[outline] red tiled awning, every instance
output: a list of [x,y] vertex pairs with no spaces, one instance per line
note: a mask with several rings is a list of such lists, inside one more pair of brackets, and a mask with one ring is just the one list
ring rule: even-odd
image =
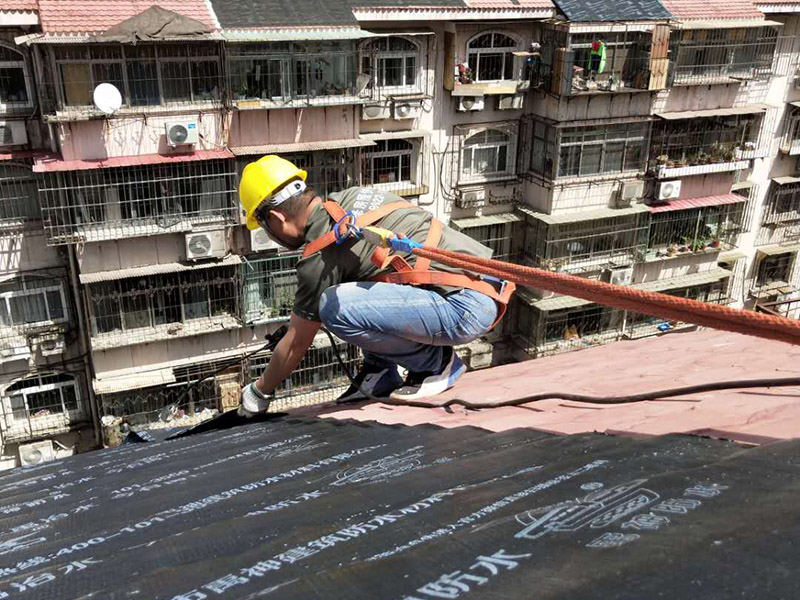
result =
[[651,213],[657,213],[690,209],[731,204],[742,203],[748,199],[736,194],[725,194],[719,195],[673,201],[667,204],[650,207]]
[[166,155],[156,154],[109,158],[96,160],[71,160],[67,161],[50,159],[38,160],[33,167],[33,172],[48,172],[85,170],[103,168],[113,168],[157,164],[200,161],[231,158],[235,156],[227,149],[216,149],[212,150],[200,150],[190,153]]

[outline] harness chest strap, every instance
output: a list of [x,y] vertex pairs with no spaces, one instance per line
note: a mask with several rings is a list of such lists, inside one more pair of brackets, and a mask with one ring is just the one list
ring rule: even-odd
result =
[[[470,289],[490,297],[498,303],[498,315],[492,327],[501,320],[516,287],[514,283],[507,281],[500,291],[492,284],[479,278],[463,274],[435,271],[430,269],[431,259],[418,257],[413,268],[409,264],[401,255],[391,254],[388,248],[378,247],[372,254],[371,261],[379,270],[384,270],[391,266],[396,271],[377,275],[371,280],[389,283],[412,285],[432,285]],[[364,227],[376,223],[395,210],[417,207],[407,202],[401,201],[384,205],[377,209],[366,213],[356,218],[356,227]],[[322,250],[336,242],[336,232],[332,230],[307,244],[302,256],[304,258]],[[442,223],[437,218],[432,218],[424,245],[430,247],[438,247],[443,229]],[[347,214],[337,202],[327,201],[322,206],[337,223]]]

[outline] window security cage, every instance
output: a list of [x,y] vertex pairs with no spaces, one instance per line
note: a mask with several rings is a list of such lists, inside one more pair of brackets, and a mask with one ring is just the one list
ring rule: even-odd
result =
[[244,321],[249,325],[260,324],[288,320],[294,304],[297,290],[297,276],[296,265],[299,259],[299,254],[261,258],[256,256],[248,257],[242,265],[243,303]]
[[520,256],[522,233],[522,218],[514,213],[502,213],[500,214],[454,220],[449,223],[450,227],[466,235],[491,249],[493,253],[492,258],[503,261],[512,262],[517,262]]
[[617,217],[611,210],[601,211],[604,216],[597,218],[600,213],[595,212],[570,214],[556,217],[525,211],[524,248],[522,258],[525,263],[539,268],[570,273],[588,273],[607,268],[628,266],[643,259],[647,245],[649,213],[645,211],[632,212],[624,208]]
[[24,442],[70,431],[79,425],[91,423],[91,414],[88,406],[86,389],[82,374],[76,373],[61,372],[38,374],[18,380],[6,388],[0,401],[0,433],[5,443]]
[[518,79],[518,61],[512,53],[519,49],[519,43],[512,37],[502,32],[488,32],[478,35],[467,42],[467,62],[471,76],[469,83],[510,80]]
[[131,166],[45,173],[39,187],[44,227],[50,245],[104,240],[189,230],[191,226],[204,223],[235,224],[237,217],[236,173],[233,160],[224,159],[151,165]]
[[527,178],[545,181],[560,179],[597,176],[621,173],[635,175],[645,171],[651,124],[649,119],[640,119],[634,122],[611,122],[585,126],[558,126],[543,121],[526,117],[521,120],[521,134],[523,146],[520,155],[521,169]]
[[239,264],[174,273],[154,275],[94,283],[85,286],[93,349],[97,350],[210,333],[240,327],[239,304],[240,277]]
[[653,213],[651,218],[646,260],[657,260],[695,253],[696,254],[728,250],[736,246],[741,232],[746,214],[746,201],[741,203],[682,210]]
[[52,352],[60,354],[63,349],[64,335],[70,327],[70,312],[65,274],[59,270],[48,270],[36,272],[29,272],[10,281],[0,283],[0,362],[30,357],[36,350],[41,350],[43,354],[48,355]]
[[800,181],[784,184],[772,181],[764,206],[757,244],[778,244],[800,242]]
[[783,138],[781,140],[780,150],[784,153],[793,156],[800,155],[800,108],[794,104],[788,108],[785,118]]
[[36,181],[30,167],[24,164],[13,162],[0,162],[0,235],[13,233],[30,226],[41,219],[41,214]]
[[759,312],[796,320],[800,320],[800,295],[794,294],[790,297],[784,298],[780,300],[769,302],[760,302],[755,305],[755,310]]
[[358,81],[366,83],[363,87],[359,85],[359,92],[362,96],[375,100],[393,96],[409,96],[418,95],[423,97],[429,95],[428,80],[426,74],[427,40],[428,36],[420,36],[413,38],[394,36],[387,36],[368,40],[361,43],[359,47],[360,72]]
[[489,124],[461,126],[456,126],[454,132],[459,148],[457,156],[453,163],[455,171],[451,180],[459,185],[467,185],[516,179],[516,166],[518,131],[518,125],[515,121]]
[[763,114],[745,114],[743,115],[717,116],[671,120],[659,120],[654,123],[650,153],[651,168],[663,167],[672,168],[689,167],[733,162],[753,158],[762,146],[761,134]]
[[800,271],[797,267],[797,247],[783,249],[774,246],[760,250],[754,268],[754,276],[750,292],[751,296],[756,299],[757,303],[764,303],[776,301],[794,296],[800,287]]
[[162,108],[166,109],[184,106],[220,106],[224,93],[219,43],[186,43],[160,44],[141,43],[134,45],[115,44],[50,45],[41,50],[45,82],[40,91],[43,112],[69,118],[101,113],[94,107],[92,97],[95,87],[101,83],[111,83],[121,92],[124,108],[137,112]]
[[359,103],[357,54],[356,41],[244,43],[229,44],[226,49],[229,98],[241,108],[263,108],[287,106],[321,106]]
[[763,79],[771,77],[773,73],[773,62],[779,38],[777,31],[769,26],[760,28],[704,29],[673,30],[670,40],[670,61],[669,86],[692,85],[699,85]]
[[428,192],[427,162],[425,158],[425,137],[401,138],[375,139],[376,145],[360,149],[361,179],[362,185],[376,187],[404,197],[422,195]]
[[30,113],[34,110],[35,94],[31,65],[25,55],[17,49],[9,47],[6,43],[0,41],[0,115],[7,116]]

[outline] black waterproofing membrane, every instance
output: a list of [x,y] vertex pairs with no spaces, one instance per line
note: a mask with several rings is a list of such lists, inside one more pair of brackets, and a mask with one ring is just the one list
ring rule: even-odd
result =
[[495,433],[470,428],[398,427],[282,417],[273,420],[165,441],[146,441],[2,474],[0,487],[0,599],[185,599],[308,598],[427,600],[470,598],[656,599],[800,599],[800,441],[750,448],[702,438],[675,436],[641,439],[585,435],[563,437],[523,430]]

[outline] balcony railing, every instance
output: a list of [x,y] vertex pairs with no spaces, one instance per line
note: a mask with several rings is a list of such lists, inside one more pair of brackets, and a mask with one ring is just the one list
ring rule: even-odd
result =
[[288,320],[295,301],[297,289],[297,276],[296,265],[300,255],[292,255],[265,258],[251,257],[242,265],[244,320],[248,325]]
[[716,253],[735,247],[741,232],[746,210],[745,198],[741,203],[662,212],[652,214],[647,249],[646,260],[663,260],[691,254]]

